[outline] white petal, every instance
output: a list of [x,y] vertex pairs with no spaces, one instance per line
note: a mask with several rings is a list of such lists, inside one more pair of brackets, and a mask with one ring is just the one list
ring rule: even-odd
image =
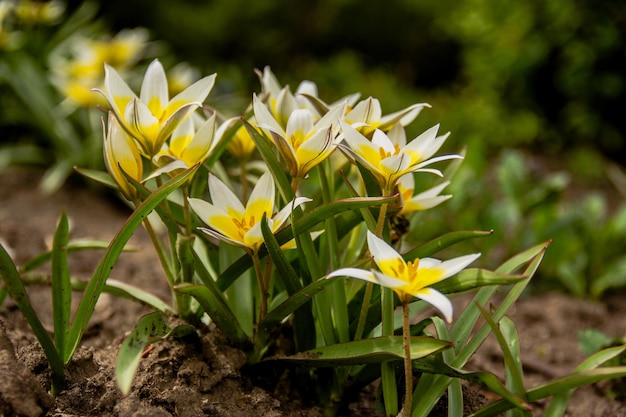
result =
[[221,209],[201,199],[195,198],[188,198],[188,201],[192,209],[204,223],[208,224],[208,220],[216,216],[220,216],[225,215],[225,212]]
[[287,139],[298,132],[300,132],[305,135],[312,130],[313,126],[313,114],[309,110],[303,109],[299,109],[292,112],[288,120],[286,129],[286,133]]
[[414,104],[402,110],[387,115],[381,118],[381,126],[385,126],[394,124],[398,123],[402,126],[406,126],[412,122],[419,114],[424,107],[432,107],[426,103],[420,103],[418,104]]
[[158,59],[154,59],[148,67],[141,86],[140,99],[145,104],[154,112],[157,117],[159,118],[168,101],[168,88],[167,79],[163,67]]
[[260,178],[252,191],[246,204],[244,218],[249,219],[254,218],[257,224],[264,215],[266,215],[268,219],[272,217],[274,209],[275,195],[275,187],[271,173],[267,170]]
[[213,204],[219,207],[224,211],[233,210],[241,215],[246,211],[243,205],[236,195],[221,181],[215,176],[209,173],[208,187],[209,185],[209,191]]
[[117,72],[114,68],[106,64],[105,65],[105,69],[104,92],[102,92],[114,112],[120,118],[124,112],[124,108],[118,108],[118,103],[123,102],[129,102],[136,98],[135,94]]
[[376,236],[375,234],[368,230],[367,233],[367,237],[368,247],[376,263],[383,262],[391,260],[402,259],[401,255],[387,243],[382,239]]
[[213,87],[215,82],[216,74],[212,74],[197,81],[174,97],[168,102],[168,114],[175,112],[177,108],[183,104],[192,102],[202,104],[206,99]]
[[265,104],[255,95],[253,97],[253,103],[254,115],[257,121],[257,125],[261,128],[267,129],[276,133],[282,136],[286,136],[285,131],[275,119]]
[[345,276],[359,279],[374,283],[378,283],[372,271],[365,270],[356,268],[344,268],[332,272],[325,277],[330,278],[334,277]]
[[288,219],[294,209],[302,204],[312,201],[312,199],[304,197],[297,197],[280,210],[273,218],[274,222],[274,227],[273,231],[275,231],[281,227],[284,222]]
[[431,288],[425,288],[420,290],[418,294],[413,294],[417,297],[429,303],[438,309],[444,316],[447,322],[451,322],[453,318],[453,307],[449,299],[443,294],[438,291]]
[[482,255],[480,253],[476,253],[455,258],[445,261],[438,265],[439,268],[443,268],[445,272],[441,279],[444,279],[452,276],[459,272],[475,261],[475,260]]
[[378,129],[376,129],[373,134],[372,139],[372,144],[376,149],[381,148],[386,152],[390,153],[393,155],[396,151],[394,144],[384,132]]
[[378,148],[373,146],[371,142],[359,132],[349,124],[341,122],[342,131],[343,131],[345,140],[353,151],[357,152],[362,147],[369,147],[378,153]]
[[430,128],[408,143],[403,149],[403,151],[410,152],[414,152],[419,154],[422,161],[433,155],[443,143],[443,141],[436,141],[439,124],[438,124]]
[[214,141],[215,133],[215,126],[216,114],[213,114],[206,122],[201,125],[187,146],[184,152],[186,156],[193,153],[195,159],[199,161],[204,159],[216,145],[216,141]]

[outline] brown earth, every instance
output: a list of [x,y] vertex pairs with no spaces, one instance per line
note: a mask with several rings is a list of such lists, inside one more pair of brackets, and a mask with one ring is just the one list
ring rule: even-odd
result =
[[[222,416],[271,417],[288,416],[317,417],[323,414],[319,408],[302,400],[295,392],[263,388],[242,370],[245,354],[228,344],[218,331],[208,329],[182,340],[170,340],[157,344],[144,356],[130,395],[123,397],[115,382],[114,366],[119,345],[141,316],[151,310],[130,301],[103,294],[81,345],[68,370],[68,389],[53,399],[47,393],[50,383],[50,374],[43,353],[15,305],[8,299],[0,309],[0,416],[200,416]],[[71,237],[110,240],[131,212],[113,197],[70,184],[52,196],[42,196],[37,189],[40,173],[29,170],[14,170],[0,174],[0,241],[9,250],[18,265],[48,248],[60,212],[63,208],[70,216],[72,228]],[[527,387],[531,387],[570,373],[585,357],[578,345],[578,331],[590,328],[601,330],[611,337],[620,337],[626,334],[626,305],[623,294],[610,294],[599,303],[574,299],[562,294],[534,294],[520,299],[510,314],[521,336],[521,348]],[[110,277],[145,288],[165,299],[169,298],[168,288],[146,234],[141,230],[130,240],[136,251],[123,254]],[[578,389],[568,407],[567,415],[579,417],[626,416],[626,403],[610,398],[605,383]],[[490,371],[503,376],[502,356],[495,340],[489,338],[468,365],[466,369]],[[81,279],[88,279],[99,259],[99,253],[83,252],[71,255],[71,275]],[[28,290],[46,328],[51,329],[49,287],[32,285]],[[356,417],[377,415],[371,393],[365,392],[343,414]],[[494,396],[476,386],[467,386],[468,403],[490,401]],[[544,403],[536,403],[533,415],[542,416]],[[434,411],[432,415],[446,415],[442,408]],[[464,300],[460,298],[454,302],[460,305]]]

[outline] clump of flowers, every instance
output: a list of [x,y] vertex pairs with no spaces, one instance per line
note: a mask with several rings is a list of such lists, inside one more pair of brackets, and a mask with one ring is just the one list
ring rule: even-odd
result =
[[[100,293],[106,289],[109,272],[135,229],[143,225],[149,234],[172,294],[170,304],[144,289],[122,286],[128,296],[153,307],[156,312],[142,318],[119,352],[117,378],[121,391],[128,393],[145,344],[203,328],[199,324],[211,321],[234,343],[246,351],[251,370],[273,360],[306,368],[293,383],[314,392],[329,416],[339,414],[350,395],[380,377],[382,407],[386,415],[425,416],[450,386],[450,401],[462,409],[459,377],[482,382],[500,396],[507,406],[494,405],[493,412],[515,407],[528,410],[530,399],[508,346],[517,344],[515,331],[502,332],[497,324],[524,288],[540,263],[546,245],[531,247],[494,271],[468,267],[478,259],[479,253],[440,257],[436,253],[460,241],[490,235],[480,231],[449,232],[436,239],[407,249],[408,242],[419,242],[419,219],[400,229],[397,220],[439,206],[453,196],[441,194],[453,178],[440,164],[464,158],[456,153],[438,155],[450,133],[440,135],[438,124],[409,140],[405,129],[428,105],[421,102],[385,116],[378,99],[352,94],[329,104],[319,97],[316,84],[304,81],[294,92],[281,84],[268,67],[258,72],[262,91],[251,95],[245,116],[225,118],[207,104],[217,75],[207,76],[172,94],[164,66],[156,59],[148,67],[137,94],[114,67],[104,64],[104,83],[94,94],[104,97],[108,110],[103,119],[103,147],[106,172],[77,169],[85,175],[118,190],[135,210],[108,248],[86,289],[74,316],[70,321],[69,276],[64,258],[69,232],[65,215],[60,219],[52,255],[55,342],[50,339],[30,307],[18,273],[5,250],[0,251],[0,272],[10,291],[31,322],[54,370],[56,392],[64,387],[63,373],[84,333]],[[491,330],[501,342],[514,382],[506,386],[490,373],[466,373],[462,368]],[[295,349],[285,357],[273,358],[268,353],[282,327],[291,327]],[[475,301],[455,316],[449,294],[476,289]],[[502,305],[488,313],[485,308],[496,288],[504,284],[510,287]],[[419,189],[416,177],[439,181],[429,188]],[[470,334],[481,314],[489,324]],[[396,363],[403,362],[403,378],[399,378]],[[573,385],[563,384],[559,394],[569,392]],[[422,375],[414,388],[413,373]],[[399,381],[404,380],[404,395],[400,395]],[[626,373],[622,368],[604,376]]]

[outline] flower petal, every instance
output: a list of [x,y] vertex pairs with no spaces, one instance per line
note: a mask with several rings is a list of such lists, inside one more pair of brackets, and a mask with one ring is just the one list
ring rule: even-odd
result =
[[181,157],[188,166],[192,166],[199,162],[204,161],[211,151],[215,146],[214,139],[216,128],[216,114],[213,114],[207,121],[200,126],[191,140],[181,154]]
[[474,262],[477,258],[481,256],[480,252],[468,255],[462,256],[445,261],[441,262],[438,266],[438,268],[442,268],[445,272],[443,277],[440,278],[443,279],[453,276],[465,268],[470,264]]
[[212,74],[197,81],[193,84],[171,99],[167,104],[163,118],[164,119],[169,118],[182,107],[193,103],[197,106],[201,106],[213,88],[215,82],[216,74]]
[[[404,261],[401,255],[387,243],[382,239],[376,236],[375,234],[368,230],[367,233],[367,241],[369,250],[372,255],[375,262],[379,267],[383,263],[392,262],[396,262],[399,260]],[[383,271],[385,270],[381,268]]]
[[334,277],[345,276],[359,279],[374,283],[378,283],[378,281],[374,275],[372,271],[365,270],[357,268],[343,268],[332,272],[325,277],[330,278]]
[[443,294],[438,291],[431,288],[423,288],[417,293],[412,295],[418,298],[423,300],[429,303],[439,310],[443,314],[445,318],[448,323],[452,322],[453,316],[453,308],[452,304],[448,298]]
[[120,120],[124,120],[124,112],[129,102],[138,97],[134,93],[114,68],[106,64],[105,65],[105,70],[104,91],[96,90],[97,91],[104,95],[114,113]]
[[146,71],[142,84],[140,92],[140,99],[150,110],[155,117],[160,118],[164,109],[168,102],[168,88],[167,79],[163,67],[158,59],[156,59],[151,62]]
[[209,191],[213,204],[217,206],[222,210],[234,216],[242,217],[245,211],[245,209],[243,205],[236,195],[221,181],[216,176],[209,174],[208,185],[209,187]]
[[255,221],[259,222],[264,213],[268,219],[272,217],[275,197],[275,187],[271,173],[268,171],[261,176],[251,193],[245,209],[245,216],[247,219],[254,217]]

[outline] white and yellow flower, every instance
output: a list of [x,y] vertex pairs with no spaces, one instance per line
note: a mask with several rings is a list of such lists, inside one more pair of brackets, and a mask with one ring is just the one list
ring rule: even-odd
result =
[[374,130],[371,140],[347,123],[342,123],[344,139],[348,146],[342,148],[372,173],[380,184],[382,190],[392,191],[400,177],[411,172],[429,172],[442,176],[439,170],[424,167],[436,162],[451,159],[462,159],[461,155],[452,154],[431,158],[440,148],[450,133],[437,137],[439,125],[430,128],[407,144],[402,125],[396,124],[388,134],[378,129]]
[[259,127],[269,132],[281,155],[286,162],[292,178],[304,178],[311,169],[320,163],[330,155],[341,141],[340,134],[340,125],[339,121],[344,111],[344,106],[337,106],[329,111],[318,121],[314,122],[315,115],[308,109],[297,109],[290,114],[285,128],[274,118],[266,106],[255,96],[253,100],[254,113]]
[[179,124],[174,131],[169,139],[163,146],[159,152],[153,159],[161,168],[160,172],[165,172],[180,168],[186,169],[204,161],[214,150],[219,144],[223,138],[226,131],[234,125],[238,118],[228,119],[218,127],[217,120],[217,115],[215,112],[207,121],[198,115],[194,114]]
[[138,142],[143,153],[150,158],[157,154],[166,140],[180,123],[188,117],[196,109],[201,106],[213,87],[215,80],[215,74],[202,78],[174,97],[169,100],[168,85],[165,72],[159,60],[154,60],[149,66],[144,77],[139,98],[134,93],[113,67],[105,64],[105,77],[104,90],[96,90],[103,94],[121,124]]
[[367,99],[363,100],[356,104],[352,110],[345,115],[344,121],[356,128],[364,135],[368,137],[377,129],[387,132],[398,124],[403,127],[411,123],[419,114],[424,107],[431,107],[426,103],[420,103],[414,104],[402,110],[383,116],[381,106],[379,100],[375,98],[370,97]]
[[401,202],[401,206],[399,214],[405,214],[410,212],[426,210],[434,207],[442,203],[452,197],[451,195],[439,195],[450,183],[449,180],[418,194],[414,195],[415,187],[415,181],[412,173],[401,176],[397,184]]
[[104,135],[104,159],[107,170],[111,176],[118,185],[122,193],[131,201],[135,199],[136,195],[136,190],[128,181],[122,172],[126,173],[130,177],[138,181],[142,181],[143,169],[143,164],[140,153],[134,140],[122,129],[117,120],[112,114],[109,114],[108,123],[108,127]]
[[441,312],[448,322],[452,322],[453,310],[451,302],[444,294],[430,287],[432,285],[456,274],[465,268],[479,257],[479,253],[459,257],[444,261],[432,258],[423,258],[408,262],[386,242],[368,231],[367,236],[369,250],[379,270],[365,270],[357,268],[345,268],[337,270],[328,275],[327,278],[342,276],[347,276],[371,282],[393,289],[403,303],[408,303],[414,296],[431,304]]
[[264,241],[261,229],[261,221],[264,215],[270,229],[274,234],[285,224],[294,208],[311,200],[303,197],[297,197],[277,213],[274,213],[275,187],[271,173],[267,172],[260,177],[245,206],[227,186],[215,176],[209,174],[209,191],[212,203],[196,198],[190,198],[189,202],[192,209],[209,228],[200,229],[212,237],[243,248],[252,253],[256,253]]

